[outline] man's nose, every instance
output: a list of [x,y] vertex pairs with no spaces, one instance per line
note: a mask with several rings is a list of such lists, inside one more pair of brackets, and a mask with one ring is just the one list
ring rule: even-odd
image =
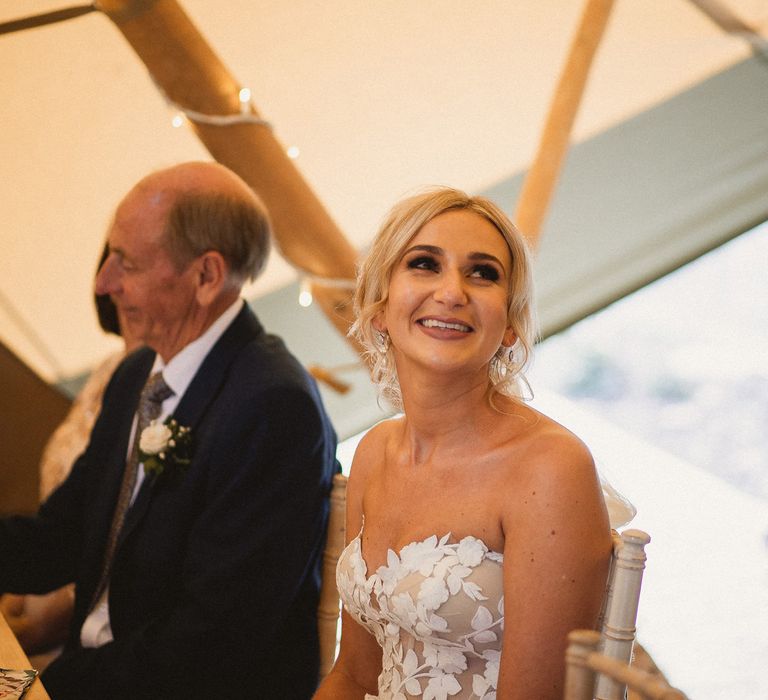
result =
[[117,268],[113,254],[109,254],[102,264],[98,271],[95,279],[94,290],[97,295],[106,295],[113,294],[117,291],[119,279]]

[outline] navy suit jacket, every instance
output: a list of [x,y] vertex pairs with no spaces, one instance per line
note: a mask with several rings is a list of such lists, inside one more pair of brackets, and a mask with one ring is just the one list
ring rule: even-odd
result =
[[64,483],[46,500],[35,517],[0,520],[0,591],[43,592],[73,581],[77,584],[72,634],[62,656],[45,671],[43,681],[53,700],[232,697],[297,699],[310,697],[317,681],[318,649],[316,622],[321,560],[332,477],[338,466],[335,459],[336,439],[314,383],[277,337],[266,334],[247,305],[211,349],[173,414],[180,424],[192,428],[193,459],[185,471],[147,477],[129,511],[117,547],[109,586],[109,609],[114,641],[95,649],[81,649],[79,635],[98,581],[108,533],[125,463],[131,426],[141,390],[155,358],[148,348],[133,353],[119,366],[105,392],[103,406],[87,448]]

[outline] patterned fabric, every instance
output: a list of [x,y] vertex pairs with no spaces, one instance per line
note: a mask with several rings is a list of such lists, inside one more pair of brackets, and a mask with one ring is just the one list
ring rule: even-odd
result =
[[342,551],[337,568],[337,583],[345,609],[376,637],[383,650],[383,669],[378,681],[379,700],[403,700],[420,697],[424,700],[471,699],[495,700],[504,623],[502,554],[490,551],[480,539],[469,536],[456,543],[450,543],[450,532],[439,539],[435,535],[406,546],[398,554],[389,549],[386,563],[369,576],[361,550],[361,533]]
[[68,475],[74,462],[87,446],[91,431],[97,416],[100,411],[103,393],[115,369],[125,356],[125,352],[118,352],[109,356],[93,370],[85,384],[74,400],[70,410],[63,422],[57,427],[46,444],[40,463],[40,498],[41,502],[47,499],[51,492],[63,482]]

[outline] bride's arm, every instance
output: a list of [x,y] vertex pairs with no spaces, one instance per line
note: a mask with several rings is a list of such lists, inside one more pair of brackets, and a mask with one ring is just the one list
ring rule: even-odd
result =
[[[339,657],[314,696],[314,700],[355,700],[364,698],[366,693],[376,694],[379,675],[382,669],[382,649],[372,635],[355,621],[346,611],[342,609],[342,632]],[[356,451],[347,485],[346,496],[346,538],[347,544],[360,532],[363,520],[363,495],[368,473],[381,457],[383,447],[375,434],[375,427],[361,441]]]
[[331,671],[320,686],[313,700],[362,700],[366,693],[377,694],[377,678],[381,671],[382,659],[382,650],[373,636],[364,629],[344,611],[342,611],[342,632],[340,653]]
[[576,628],[594,628],[605,589],[611,546],[611,539],[606,510],[591,455],[584,444],[566,430],[547,430],[518,469],[511,497],[502,512],[502,522],[505,534],[504,565],[505,627],[497,697],[513,700],[536,698],[540,700],[559,700],[563,695],[565,667],[564,657],[568,632]]

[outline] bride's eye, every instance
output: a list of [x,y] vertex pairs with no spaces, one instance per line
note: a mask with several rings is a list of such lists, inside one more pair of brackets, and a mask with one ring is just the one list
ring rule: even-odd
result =
[[436,260],[430,256],[425,256],[421,255],[413,258],[407,261],[407,265],[408,269],[412,269],[434,271],[438,269],[438,264]]
[[471,277],[482,279],[494,282],[498,281],[500,276],[498,270],[492,265],[487,265],[483,264],[474,266],[471,271],[470,276]]

